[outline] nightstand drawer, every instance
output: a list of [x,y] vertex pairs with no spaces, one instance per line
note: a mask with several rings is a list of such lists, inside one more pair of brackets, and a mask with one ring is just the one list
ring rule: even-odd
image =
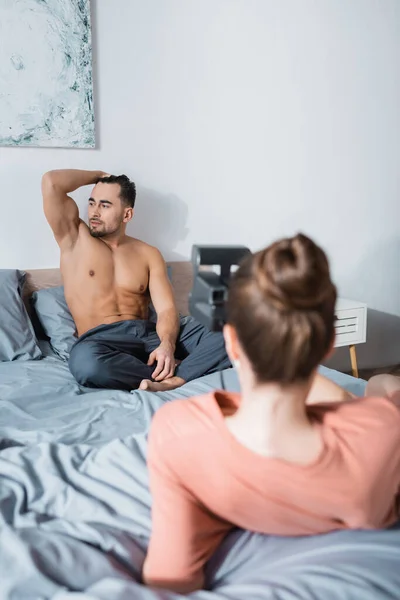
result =
[[345,346],[354,344],[363,343],[366,341],[366,308],[360,307],[362,308],[342,309],[336,311],[335,334],[336,332],[335,347]]

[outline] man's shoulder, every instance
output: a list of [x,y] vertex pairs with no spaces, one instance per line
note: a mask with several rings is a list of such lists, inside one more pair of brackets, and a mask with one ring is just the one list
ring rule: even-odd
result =
[[149,257],[154,256],[162,256],[158,248],[143,241],[139,239],[130,236],[126,236],[126,242],[125,240],[126,247],[132,249],[132,251],[139,252]]

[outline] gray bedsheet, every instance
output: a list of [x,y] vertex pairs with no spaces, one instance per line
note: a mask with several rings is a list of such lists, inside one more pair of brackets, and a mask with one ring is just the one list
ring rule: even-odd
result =
[[[176,392],[160,394],[143,392],[91,391],[80,389],[69,374],[66,364],[51,356],[40,362],[0,364],[0,556],[0,598],[10,600],[76,599],[164,600],[178,597],[171,593],[151,590],[140,585],[140,573],[151,525],[146,459],[146,439],[151,416],[163,402],[208,391],[215,387],[238,388],[235,372],[231,370],[193,382]],[[258,535],[237,530],[230,533],[207,567],[207,587],[213,590],[194,593],[193,598],[199,600],[245,599],[302,600],[396,599],[400,597],[400,529],[375,532],[343,532],[309,538],[292,539]],[[326,374],[361,395],[364,383],[333,372]]]
[[[166,401],[206,393],[213,389],[223,387],[235,391],[239,389],[235,370],[231,369],[196,380],[173,392],[155,393],[137,391],[130,393],[113,390],[92,390],[79,386],[70,373],[67,364],[51,352],[49,344],[43,342],[40,347],[47,358],[40,361],[0,362],[0,442],[6,438],[24,444],[31,444],[44,441],[61,442],[68,444],[83,443],[98,446],[114,439],[145,431],[150,423],[151,414]],[[348,388],[355,394],[362,395],[365,383],[336,371],[322,368],[322,372],[344,387]]]

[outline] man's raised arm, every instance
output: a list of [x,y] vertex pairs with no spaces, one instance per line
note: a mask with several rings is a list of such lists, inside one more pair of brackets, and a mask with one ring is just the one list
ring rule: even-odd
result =
[[95,184],[99,178],[103,177],[105,173],[101,171],[91,171],[68,169],[64,170],[55,170],[45,173],[42,179],[42,189],[44,213],[49,224],[59,245],[73,245],[77,239],[79,224],[79,211],[75,201],[67,194],[85,185]]

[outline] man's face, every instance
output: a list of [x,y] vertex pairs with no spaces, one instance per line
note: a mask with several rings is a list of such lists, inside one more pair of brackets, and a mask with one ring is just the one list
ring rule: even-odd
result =
[[127,208],[123,205],[119,196],[120,190],[119,184],[108,184],[99,182],[93,189],[89,201],[88,214],[89,222],[89,228],[90,232],[93,237],[102,237],[111,235],[118,232],[121,228],[122,224],[128,222],[132,216],[132,208]]

